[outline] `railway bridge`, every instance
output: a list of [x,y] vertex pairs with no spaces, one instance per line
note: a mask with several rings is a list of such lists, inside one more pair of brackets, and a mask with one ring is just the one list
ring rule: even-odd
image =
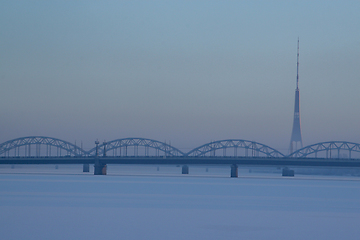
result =
[[299,166],[322,167],[341,167],[360,168],[360,144],[346,141],[331,141],[318,143],[306,146],[290,154],[286,155],[267,145],[253,141],[238,139],[232,139],[213,141],[197,147],[186,153],[167,143],[145,138],[123,138],[101,143],[95,142],[96,146],[88,151],[77,145],[57,138],[38,136],[31,136],[10,140],[0,144],[0,164],[83,164],[83,171],[88,173],[90,164],[94,164],[94,175],[106,175],[106,164],[163,164],[182,165],[182,174],[188,174],[190,165],[230,165],[230,177],[238,177],[238,166],[273,166],[282,167],[282,176],[294,176],[294,172],[291,167]]

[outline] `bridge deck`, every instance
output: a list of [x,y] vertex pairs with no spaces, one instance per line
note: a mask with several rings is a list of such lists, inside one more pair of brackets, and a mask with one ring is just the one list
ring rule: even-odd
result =
[[[360,167],[360,159],[316,158],[287,158],[282,157],[278,158],[256,157],[165,157],[161,157],[98,157],[97,160],[103,164],[156,164],[160,165],[164,164],[187,165],[230,165],[234,164],[241,165],[264,166],[305,166],[312,167],[310,166],[337,167]],[[96,159],[93,157],[0,157],[0,164],[94,164]]]

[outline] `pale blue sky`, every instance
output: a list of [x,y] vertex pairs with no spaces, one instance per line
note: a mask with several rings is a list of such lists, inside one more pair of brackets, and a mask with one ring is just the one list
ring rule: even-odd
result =
[[286,152],[289,145],[293,118],[294,96],[296,76],[296,56],[297,38],[300,37],[300,86],[302,131],[304,145],[331,140],[346,140],[360,143],[360,114],[359,109],[360,95],[360,1],[0,1],[0,112],[0,142],[23,136],[40,135],[58,138],[72,142],[83,141],[85,148],[92,148],[94,140],[110,140],[127,137],[143,137],[166,141],[185,151],[214,140],[236,138],[257,141]]

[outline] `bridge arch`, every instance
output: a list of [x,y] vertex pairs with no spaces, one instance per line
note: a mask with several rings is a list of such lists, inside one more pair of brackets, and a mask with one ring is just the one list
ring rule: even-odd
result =
[[83,156],[87,153],[81,148],[69,142],[60,139],[48,137],[40,136],[28,136],[30,137],[25,137],[13,139],[0,144],[0,156],[10,156],[17,157],[21,156],[28,157],[34,156],[38,157],[45,156]]
[[[118,139],[107,142],[102,144],[98,146],[98,152],[99,156],[104,156],[104,148],[105,150],[105,155],[108,156],[183,156],[184,154],[183,152],[167,143],[145,138],[124,138],[122,139]],[[96,156],[96,146],[87,153],[91,156]]]
[[306,146],[296,151],[289,155],[289,157],[303,158],[307,157],[322,158],[350,158],[348,159],[355,158],[360,158],[360,144],[351,142],[343,141],[330,141],[326,142],[322,142]]
[[[185,155],[188,156],[229,156],[238,157],[242,156],[247,157],[283,157],[283,154],[277,150],[268,146],[257,142],[239,139],[229,139],[227,140],[223,140],[211,142],[198,147],[192,150]],[[233,149],[232,154],[228,155],[228,149]]]

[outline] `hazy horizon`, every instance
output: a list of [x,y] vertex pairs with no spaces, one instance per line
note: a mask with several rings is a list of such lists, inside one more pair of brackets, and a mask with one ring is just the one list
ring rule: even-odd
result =
[[259,142],[284,152],[288,150],[292,129],[296,80],[296,61],[297,41],[300,37],[300,106],[303,142],[304,146],[319,142],[340,140],[360,143],[359,124],[360,78],[360,31],[359,1],[189,1],[15,1],[0,1],[2,7],[0,11],[0,76],[1,114],[0,143],[19,137],[32,136],[47,136],[78,143],[82,141],[85,149],[93,148],[96,139],[109,141],[129,137],[140,137],[169,142],[181,150],[186,151],[212,141],[227,139],[243,139]]

